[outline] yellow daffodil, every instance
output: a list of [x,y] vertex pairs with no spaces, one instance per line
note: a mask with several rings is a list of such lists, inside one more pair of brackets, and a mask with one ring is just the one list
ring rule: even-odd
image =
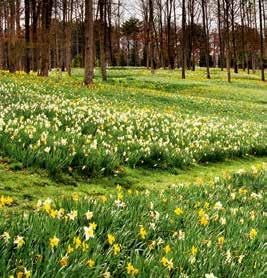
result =
[[78,237],[74,237],[73,242],[74,247],[75,245],[75,249],[77,249],[81,246],[82,242],[80,238]]
[[139,230],[139,234],[142,239],[145,239],[147,235],[147,231],[146,230],[142,225]]
[[161,258],[161,262],[163,266],[168,268],[169,270],[173,269],[173,262],[171,258],[171,260],[167,259],[165,256]]
[[25,244],[24,237],[20,236],[17,236],[14,241],[14,244],[19,248],[20,248]]
[[69,262],[68,258],[69,257],[65,256],[61,258],[60,263],[61,267],[65,267],[68,266]]
[[50,241],[50,246],[52,249],[58,246],[60,241],[59,238],[58,239],[55,235],[52,239],[51,237],[49,241]]
[[108,234],[107,239],[108,244],[111,245],[116,241],[114,240],[116,240],[114,235],[110,234]]
[[174,211],[177,216],[179,216],[183,214],[183,209],[182,209],[178,207],[176,207]]
[[249,233],[249,237],[250,239],[254,239],[257,235],[257,233],[256,229],[252,228]]
[[113,245],[113,249],[114,255],[115,255],[119,254],[121,250],[121,246],[120,248],[119,244],[115,244]]
[[93,230],[92,226],[88,226],[90,227],[84,227],[84,232],[85,240],[87,240],[91,238],[94,238],[94,228]]
[[171,248],[169,244],[164,247],[164,252],[167,254],[171,252]]
[[198,248],[197,248],[193,245],[191,249],[191,252],[192,256],[196,256],[197,252],[198,252]]
[[218,238],[217,242],[220,247],[222,247],[224,244],[225,240],[224,236],[222,236]]
[[138,274],[139,272],[139,270],[138,269],[134,267],[132,263],[128,263],[126,269],[128,275],[132,275],[133,276]]
[[95,261],[92,259],[88,259],[90,260],[87,260],[86,264],[89,268],[93,268],[95,265]]

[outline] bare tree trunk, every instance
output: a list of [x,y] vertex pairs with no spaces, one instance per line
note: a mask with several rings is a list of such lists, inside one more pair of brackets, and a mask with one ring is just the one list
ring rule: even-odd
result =
[[121,22],[120,18],[121,14],[120,16],[120,10],[121,4],[120,0],[118,0],[117,14],[116,29],[116,45],[117,43],[116,48],[116,65],[118,66],[120,63],[121,50],[120,47],[120,27],[121,23],[119,22]]
[[166,5],[167,3],[167,39],[168,57],[168,61],[169,67],[170,69],[174,69],[174,55],[173,50],[174,52],[173,45],[173,41],[171,27],[171,19],[173,3],[172,4],[173,0],[167,0]]
[[185,0],[182,0],[182,79],[185,79],[185,69],[186,65],[185,48],[185,43],[186,37],[185,33],[186,29],[186,13],[185,4]]
[[244,9],[244,0],[240,0],[240,10],[241,26],[241,39],[242,49],[241,62],[243,71],[245,71],[245,46],[244,29],[244,16],[245,18]]
[[195,4],[195,0],[190,0],[190,33],[189,38],[190,38],[189,42],[190,56],[189,54],[191,70],[194,71],[195,71],[195,63],[194,46],[194,35],[195,37],[194,30],[194,22]]
[[68,73],[69,76],[71,76],[71,66],[72,48],[72,26],[73,8],[73,0],[70,0],[68,9],[67,10],[67,15],[66,34],[66,47],[65,45],[66,53],[66,69]]
[[221,4],[220,0],[217,0],[217,8],[218,24],[218,30],[219,40],[220,56],[220,66],[222,72],[224,68],[224,51],[222,38],[221,25]]
[[28,73],[30,72],[30,48],[29,50],[30,44],[30,25],[29,27],[30,21],[30,2],[29,0],[25,0],[25,36],[25,42],[26,46],[25,51],[25,72]]
[[[258,35],[257,26],[257,22],[256,7],[256,0],[253,0],[253,15],[254,23],[255,37],[259,36]],[[252,54],[252,69],[254,75],[256,72],[256,55],[255,51],[252,51],[251,56]]]
[[94,30],[93,24],[94,26],[93,15],[93,0],[85,0],[85,72],[84,83],[87,85],[92,84],[93,80],[94,59]]
[[9,28],[9,37],[8,50],[9,70],[11,73],[15,73],[16,71],[16,52],[15,50],[16,46],[16,42],[15,23],[15,1],[13,0],[9,0],[9,9],[10,13]]
[[62,5],[63,6],[62,13],[62,23],[61,40],[61,56],[60,54],[61,60],[61,71],[64,72],[66,67],[66,30],[67,12],[67,0],[63,0]]
[[154,38],[154,13],[153,0],[149,0],[149,39],[150,59],[151,73],[154,74],[155,72],[155,55]]
[[231,0],[231,17],[232,33],[232,37],[233,53],[233,60],[234,72],[237,73],[238,73],[237,56],[236,46],[235,29],[235,25],[234,8],[234,0]]
[[[247,72],[247,74],[250,74],[250,64],[251,50],[251,46],[250,48],[248,43],[247,41],[246,48],[247,48],[246,55]],[[251,9],[249,8],[246,9],[247,25],[247,26],[249,30],[252,26],[251,21]],[[247,35],[248,37],[248,34]]]
[[163,10],[162,12],[163,7],[162,4],[162,0],[158,0],[158,9],[159,27],[159,37],[160,53],[160,63],[161,67],[165,68],[164,54],[164,50],[163,35],[163,21],[162,16]]
[[258,0],[259,6],[259,10],[260,26],[260,59],[261,75],[261,80],[264,81],[265,81],[264,66],[264,47],[263,42],[264,44],[263,37],[263,32],[262,15],[262,1],[260,0]]
[[32,35],[33,53],[33,69],[36,73],[38,71],[39,65],[38,66],[39,60],[39,52],[38,37],[37,32],[38,28],[38,20],[42,3],[38,3],[37,5],[37,0],[32,0]]
[[112,36],[111,38],[112,30],[112,13],[111,4],[112,6],[111,0],[108,0],[107,7],[108,24],[107,33],[108,42],[109,56],[109,60],[111,65],[114,65],[113,53],[112,44]]
[[202,13],[203,23],[203,27],[205,38],[205,56],[206,66],[207,74],[207,78],[210,79],[209,61],[209,38],[207,28],[208,28],[207,23],[207,5],[206,0],[202,0]]
[[229,21],[229,14],[230,4],[230,0],[223,0],[225,1],[224,10],[224,19],[226,27],[225,29],[226,33],[226,59],[227,75],[227,79],[230,84],[231,81],[230,62],[230,37],[229,30],[230,32]]
[[50,28],[51,22],[52,8],[53,0],[43,0],[42,3],[42,32],[41,39],[42,37],[41,54],[41,63],[40,76],[48,76],[49,68],[50,47]]
[[100,19],[100,58],[101,68],[102,80],[105,81],[107,80],[106,60],[106,49],[105,45],[106,41],[106,1],[108,0],[99,0]]
[[3,13],[4,6],[1,0],[0,3],[0,69],[3,69],[4,67],[4,33],[3,29],[4,11]]

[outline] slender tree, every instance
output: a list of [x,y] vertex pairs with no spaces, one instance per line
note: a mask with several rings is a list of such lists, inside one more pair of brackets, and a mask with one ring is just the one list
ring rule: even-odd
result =
[[15,0],[9,0],[9,10],[10,14],[9,27],[9,34],[8,51],[9,72],[14,73],[16,72],[16,40],[15,21],[15,10],[16,12],[15,4]]
[[93,80],[94,57],[94,49],[93,51],[94,45],[94,41],[93,37],[94,32],[93,9],[93,0],[85,0],[85,70],[84,83],[87,85],[92,84]]
[[0,1],[0,69],[3,69],[4,67],[4,36],[3,23],[4,19],[3,12],[4,6],[2,1]]
[[106,8],[107,0],[99,0],[100,21],[100,60],[101,68],[102,80],[105,81],[107,80],[106,57]]
[[154,74],[155,72],[155,52],[154,39],[155,41],[154,34],[154,9],[153,0],[149,0],[149,43],[150,61],[151,73]]
[[53,0],[42,0],[42,26],[41,41],[42,39],[41,46],[41,66],[39,75],[42,76],[48,76],[49,71],[49,67],[50,47],[50,34],[51,18],[52,14]]
[[26,0],[24,1],[25,9],[25,45],[26,43],[25,52],[25,72],[28,73],[30,72],[30,0]]
[[232,42],[233,56],[233,60],[234,72],[237,73],[238,73],[237,56],[236,43],[235,26],[235,1],[233,0],[231,0],[231,18],[232,34]]
[[208,34],[207,17],[207,4],[206,0],[202,0],[202,13],[203,27],[204,35],[205,53],[205,59],[207,74],[207,78],[210,79],[210,75],[209,58],[209,38]]
[[230,84],[231,81],[230,62],[231,61],[230,52],[230,25],[229,20],[230,4],[230,0],[224,0],[224,21],[225,25],[226,41],[226,59],[227,75],[227,79]]
[[185,35],[186,29],[186,13],[185,0],[182,0],[182,46],[181,44],[182,50],[182,79],[185,79],[185,75],[186,59],[185,44],[186,46],[186,33]]
[[262,17],[263,19],[262,13],[263,15],[262,6],[262,1],[260,0],[258,0],[259,8],[259,14],[260,30],[260,59],[261,75],[261,80],[264,81],[265,81],[264,66],[264,47],[263,34],[263,30]]
[[167,39],[168,57],[168,61],[169,67],[170,69],[174,69],[174,57],[173,44],[173,40],[171,24],[171,20],[173,4],[173,0],[168,0],[166,1],[167,11]]

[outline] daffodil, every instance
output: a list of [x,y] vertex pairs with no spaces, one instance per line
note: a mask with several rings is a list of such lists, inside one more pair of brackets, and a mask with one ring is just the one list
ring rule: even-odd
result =
[[139,270],[138,269],[134,267],[132,263],[128,263],[126,267],[126,270],[128,275],[132,275],[133,276],[138,274],[139,272]]
[[20,248],[25,244],[24,237],[20,236],[17,236],[14,241],[14,244],[19,248]]
[[49,242],[50,240],[50,247],[53,249],[59,245],[60,239],[55,236],[52,238],[50,238]]
[[87,240],[95,237],[94,232],[94,228],[93,230],[92,226],[88,226],[90,227],[84,227],[84,232],[85,240]]
[[139,230],[139,234],[142,239],[145,239],[147,235],[147,231],[146,230],[142,225]]
[[65,256],[61,258],[60,263],[61,267],[65,267],[68,266],[69,262],[68,258],[69,257]]
[[2,238],[5,242],[5,243],[9,242],[10,238],[11,238],[9,233],[8,232],[4,232],[0,237],[1,240]]
[[77,249],[81,246],[82,242],[80,238],[78,237],[74,237],[73,242],[74,247],[75,245],[75,249]]
[[197,252],[198,252],[198,248],[193,245],[191,249],[191,252],[192,256],[196,256]]
[[92,259],[88,259],[90,260],[87,260],[86,264],[89,268],[93,268],[95,265],[95,261]]
[[222,247],[224,244],[225,240],[224,236],[222,236],[218,238],[217,242],[220,247]]
[[85,214],[87,220],[91,220],[93,216],[93,212],[91,211],[87,211]]
[[167,254],[171,252],[171,248],[169,244],[164,247],[164,252]]
[[119,254],[121,250],[121,246],[120,248],[119,244],[115,244],[113,245],[113,249],[114,255],[115,255]]
[[209,216],[207,214],[203,214],[202,216],[201,214],[199,221],[201,225],[206,226],[208,225],[209,221]]
[[249,233],[249,237],[250,239],[254,239],[257,235],[257,233],[256,229],[252,228]]
[[163,266],[168,268],[169,270],[173,269],[173,262],[171,258],[171,260],[167,259],[165,256],[161,258],[161,262]]
[[183,214],[183,209],[182,209],[178,207],[176,207],[174,211],[177,216],[179,216]]
[[110,234],[108,234],[107,239],[108,244],[111,245],[116,241],[114,240],[116,240],[114,235]]

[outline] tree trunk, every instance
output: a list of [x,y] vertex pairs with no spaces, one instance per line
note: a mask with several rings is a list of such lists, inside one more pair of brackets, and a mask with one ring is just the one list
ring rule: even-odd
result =
[[26,73],[30,73],[30,51],[29,47],[30,41],[30,25],[29,27],[30,21],[30,2],[29,0],[25,0],[25,36],[25,42],[26,46],[25,51],[25,71]]
[[218,24],[218,29],[219,41],[220,57],[220,66],[222,72],[224,68],[224,51],[222,38],[221,25],[221,4],[220,0],[217,0],[217,8]]
[[39,2],[37,6],[37,2],[36,0],[32,0],[32,37],[33,51],[32,55],[33,57],[33,71],[37,72],[39,67],[38,64],[39,49],[38,44],[38,38],[37,31],[38,21],[40,10],[41,5]]
[[237,73],[238,73],[237,56],[236,45],[235,30],[235,26],[234,9],[234,0],[231,0],[231,17],[232,33],[232,37],[233,53],[233,60],[234,72]]
[[13,0],[9,0],[9,10],[10,14],[9,27],[9,33],[8,52],[9,70],[10,73],[15,73],[16,71],[16,55],[15,46],[16,42],[15,25],[15,1]]
[[67,17],[66,32],[66,43],[65,47],[66,51],[66,69],[68,73],[69,76],[71,76],[71,67],[72,49],[72,25],[73,7],[73,0],[70,0],[69,4],[69,8],[67,11]]
[[93,80],[94,59],[94,29],[93,24],[94,26],[93,15],[93,0],[85,0],[85,70],[84,83],[87,85],[92,84]]
[[206,0],[202,0],[202,9],[203,27],[205,39],[205,58],[207,74],[207,78],[210,79],[209,61],[209,38],[207,28],[208,28],[207,23],[207,5]]
[[106,1],[108,0],[99,0],[100,19],[100,58],[101,68],[102,80],[105,81],[107,80],[106,60],[106,46],[105,48],[106,40]]
[[262,7],[262,1],[260,0],[258,0],[259,5],[259,9],[260,25],[260,59],[261,75],[261,80],[264,81],[265,81],[264,66],[264,49],[263,32],[262,15],[263,14]]
[[3,22],[4,18],[3,13],[4,6],[2,2],[0,2],[0,69],[3,69],[4,67],[4,37],[3,26]]
[[110,64],[114,66],[113,52],[112,43],[112,36],[111,38],[112,30],[112,15],[111,4],[112,6],[111,0],[108,0],[107,7],[108,24],[107,32],[108,44],[109,54],[109,58]]
[[53,0],[43,0],[42,3],[42,32],[41,37],[42,41],[41,46],[41,63],[40,76],[48,76],[49,71],[49,67],[50,47],[50,28],[51,22],[52,8]]
[[61,41],[61,71],[64,72],[66,67],[66,32],[66,27],[67,9],[67,0],[63,0],[62,6],[63,4],[62,17],[62,24]]
[[245,44],[244,27],[244,15],[245,17],[244,10],[244,0],[240,0],[240,9],[241,25],[241,39],[242,49],[241,62],[243,71],[245,71]]
[[186,64],[185,49],[185,43],[186,37],[185,33],[186,27],[186,13],[185,4],[185,0],[182,0],[182,79],[185,79],[185,68]]
[[150,55],[150,59],[151,73],[154,74],[155,72],[155,55],[154,38],[154,13],[153,0],[149,0],[149,43]]
[[174,69],[174,64],[173,41],[171,29],[171,19],[172,9],[173,5],[172,4],[173,0],[167,0],[167,39],[168,57],[168,63],[169,69]]
[[230,36],[229,31],[230,33],[229,20],[229,14],[230,4],[230,0],[225,0],[224,15],[225,18],[224,18],[226,26],[225,30],[226,32],[226,59],[227,75],[227,79],[230,84],[231,81],[230,62]]

